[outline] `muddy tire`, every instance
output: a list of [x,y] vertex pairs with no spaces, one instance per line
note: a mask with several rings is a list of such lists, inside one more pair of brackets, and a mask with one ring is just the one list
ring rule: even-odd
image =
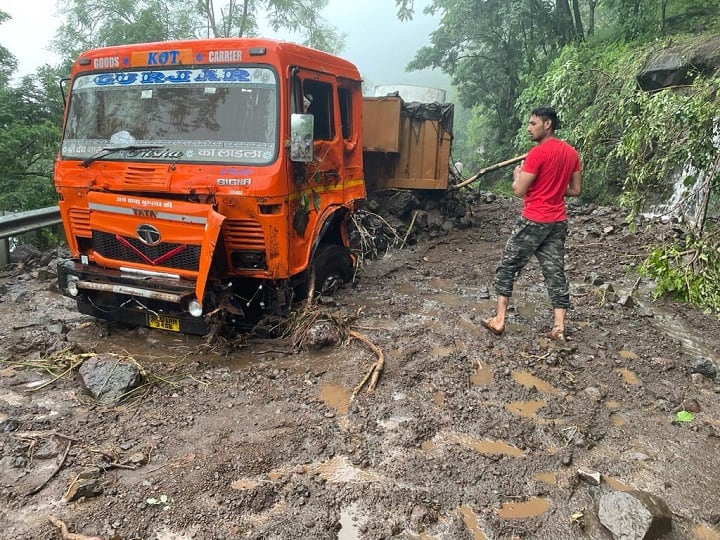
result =
[[349,282],[352,278],[353,272],[353,264],[349,249],[345,246],[333,244],[320,244],[313,259],[311,277],[309,284],[308,294],[312,289],[315,296],[322,295],[331,295],[345,283]]

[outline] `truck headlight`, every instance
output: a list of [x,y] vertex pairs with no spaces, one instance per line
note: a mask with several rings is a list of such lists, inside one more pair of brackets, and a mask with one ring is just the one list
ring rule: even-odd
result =
[[203,309],[201,303],[196,299],[194,299],[189,302],[188,307],[188,312],[194,317],[200,317],[203,313]]
[[73,297],[78,297],[79,291],[77,284],[79,280],[76,276],[69,276],[67,282],[66,287],[69,294]]

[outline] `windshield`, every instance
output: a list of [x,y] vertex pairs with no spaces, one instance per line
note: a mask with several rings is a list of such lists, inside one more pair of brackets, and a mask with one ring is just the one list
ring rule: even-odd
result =
[[268,164],[276,157],[278,143],[277,80],[274,72],[267,67],[133,71],[80,75],[73,84],[61,152],[64,158],[86,159],[109,147],[130,147],[110,154],[111,158],[120,160],[210,162],[253,164]]

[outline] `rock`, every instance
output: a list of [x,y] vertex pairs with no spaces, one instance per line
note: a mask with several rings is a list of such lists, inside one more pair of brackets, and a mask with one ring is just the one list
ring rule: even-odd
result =
[[434,209],[428,212],[428,228],[431,230],[439,230],[442,226],[445,220],[439,209]]
[[10,261],[14,263],[21,263],[27,267],[31,264],[36,262],[42,257],[42,252],[37,248],[28,244],[19,244],[10,254]]
[[408,216],[412,210],[421,204],[411,191],[398,191],[390,198],[387,204],[389,211],[394,215],[400,218],[404,218]]
[[90,479],[88,480],[80,481],[73,483],[66,493],[64,499],[68,502],[76,501],[82,498],[89,498],[96,497],[102,494],[103,490],[102,485],[99,479]]
[[675,368],[675,363],[673,359],[662,357],[651,357],[651,366],[658,368],[662,371],[667,371],[671,370]]
[[412,508],[410,519],[410,530],[419,533],[424,532],[427,527],[437,522],[438,517],[435,511],[422,504],[417,504]]
[[59,438],[55,436],[43,440],[39,445],[34,455],[35,458],[40,459],[49,459],[58,456],[67,444],[63,441],[59,440]]
[[11,418],[8,418],[0,423],[0,433],[9,433],[18,430],[19,426],[20,426],[19,422],[15,419]]
[[603,280],[597,273],[593,272],[591,272],[584,280],[594,286],[598,286],[603,285],[604,281]]
[[327,347],[332,347],[340,343],[342,338],[337,327],[328,321],[320,321],[309,327],[303,340],[303,346],[310,349],[319,349]]
[[611,532],[615,540],[653,540],[672,530],[672,515],[666,503],[658,497],[645,492],[635,491],[618,491],[604,494],[599,501],[598,517],[603,526]]
[[128,461],[133,464],[136,465],[142,465],[146,463],[147,459],[147,458],[143,452],[136,452],[129,456]]
[[683,410],[694,413],[697,413],[701,411],[701,407],[697,400],[693,398],[683,400],[680,406],[680,410]]
[[601,473],[594,471],[588,471],[581,469],[577,469],[577,476],[582,479],[594,485],[600,485],[601,479]]
[[586,387],[583,391],[584,394],[594,401],[600,401],[604,396],[600,389],[596,387]]
[[[614,288],[611,284],[607,283],[601,283],[598,287],[601,291],[607,294],[608,293],[613,293],[615,292]],[[593,284],[595,284],[594,281]]]
[[455,229],[455,224],[450,220],[444,220],[440,228],[443,232],[448,233]]
[[690,84],[698,74],[714,74],[720,67],[720,53],[718,48],[720,40],[716,38],[693,46],[681,45],[673,45],[662,50],[653,52],[646,60],[643,69],[636,77],[639,86],[646,91],[656,90],[665,87]]
[[713,379],[717,376],[717,369],[713,363],[713,362],[708,359],[700,357],[691,366],[691,373],[698,373],[708,378]]
[[617,303],[623,307],[629,308],[634,306],[635,302],[631,294],[624,294],[620,296]]
[[79,370],[83,384],[93,397],[109,405],[114,405],[131,390],[142,383],[143,377],[137,365],[127,361],[122,361],[112,355],[106,354],[100,354],[84,361]]

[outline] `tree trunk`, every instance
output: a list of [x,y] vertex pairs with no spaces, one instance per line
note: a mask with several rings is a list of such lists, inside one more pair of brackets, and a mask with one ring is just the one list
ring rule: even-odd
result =
[[250,0],[243,0],[243,10],[241,19],[238,32],[238,37],[243,37],[245,32],[245,25],[247,20],[249,8],[249,4]]
[[572,16],[568,0],[556,0],[555,16],[558,33],[560,37],[560,45],[561,47],[572,41],[574,32]]
[[587,35],[590,36],[594,35],[595,15],[595,10],[598,4],[598,0],[588,0],[588,24]]
[[575,23],[575,38],[578,42],[584,40],[584,32],[580,10],[579,4],[579,0],[572,0],[572,4]]
[[207,20],[208,30],[208,34],[212,33],[212,37],[219,37],[215,18],[213,0],[204,0],[204,3],[200,4],[201,9],[203,9]]

